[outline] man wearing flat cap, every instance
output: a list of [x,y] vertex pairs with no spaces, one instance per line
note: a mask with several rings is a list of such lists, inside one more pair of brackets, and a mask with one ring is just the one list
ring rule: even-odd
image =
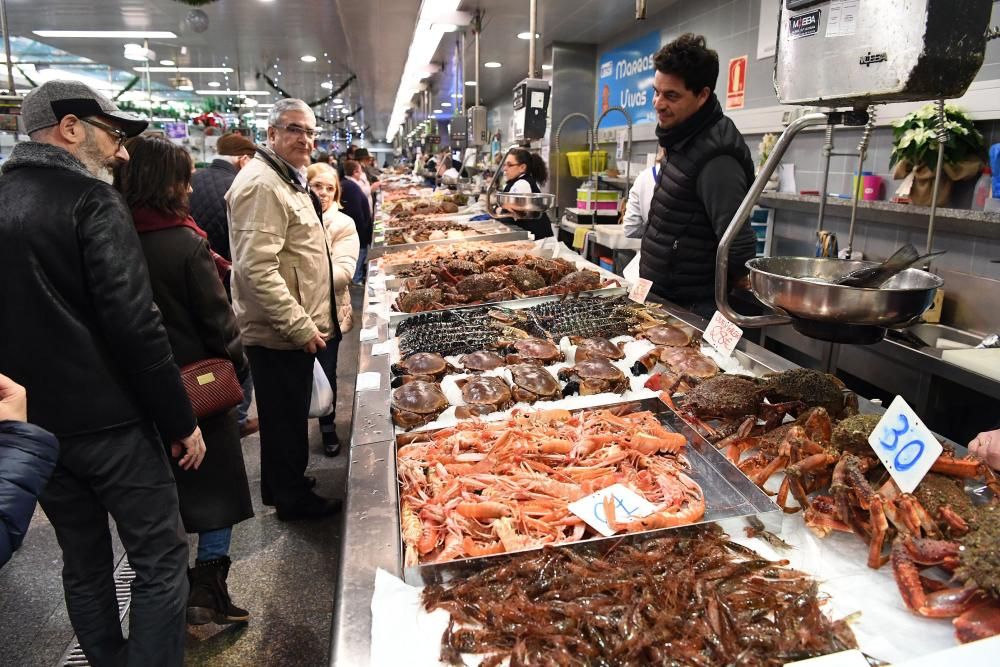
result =
[[[183,468],[198,468],[206,450],[153,299],[144,258],[127,206],[110,184],[113,165],[129,158],[122,142],[146,129],[146,121],[118,109],[108,98],[75,81],[50,81],[28,93],[23,100],[21,119],[30,141],[17,144],[0,171],[0,371],[24,385],[31,397],[28,420],[58,435],[61,446],[56,469],[40,498],[63,552],[63,582],[69,615],[81,647],[92,665],[183,665],[188,551],[165,444]],[[122,637],[113,578],[114,559],[108,517],[112,516],[136,577],[132,585],[129,640]]]

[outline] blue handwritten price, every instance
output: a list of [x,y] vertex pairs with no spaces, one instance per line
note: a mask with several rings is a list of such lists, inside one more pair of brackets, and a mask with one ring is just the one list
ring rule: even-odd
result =
[[944,449],[931,431],[926,427],[902,397],[897,396],[890,405],[885,414],[869,437],[869,443],[896,483],[902,491],[908,493],[914,490]]
[[655,510],[655,506],[633,490],[621,484],[615,484],[569,504],[568,509],[606,538],[617,532],[610,527],[609,520],[604,511],[604,501],[605,497],[611,497],[614,508],[614,519],[619,522],[624,523],[647,516]]

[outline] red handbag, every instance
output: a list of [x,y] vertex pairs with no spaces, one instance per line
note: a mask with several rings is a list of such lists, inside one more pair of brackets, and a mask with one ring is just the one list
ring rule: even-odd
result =
[[196,418],[207,417],[224,412],[240,404],[244,398],[243,392],[232,362],[221,358],[210,358],[184,366],[180,370],[182,381],[192,406]]

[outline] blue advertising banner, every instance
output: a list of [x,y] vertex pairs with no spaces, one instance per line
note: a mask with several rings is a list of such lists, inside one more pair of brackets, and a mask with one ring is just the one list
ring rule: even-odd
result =
[[[627,110],[634,124],[656,122],[656,115],[653,106],[653,78],[655,70],[653,59],[661,44],[660,32],[656,31],[600,55],[598,59],[598,77],[595,119],[609,107],[620,106]],[[612,127],[623,127],[627,124],[621,113],[610,113],[601,124],[601,128]]]

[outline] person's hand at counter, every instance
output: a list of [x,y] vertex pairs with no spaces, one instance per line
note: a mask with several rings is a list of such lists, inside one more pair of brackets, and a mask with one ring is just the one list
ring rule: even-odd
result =
[[968,445],[971,454],[976,457],[982,460],[989,466],[995,470],[1000,470],[1000,429],[979,433]]

